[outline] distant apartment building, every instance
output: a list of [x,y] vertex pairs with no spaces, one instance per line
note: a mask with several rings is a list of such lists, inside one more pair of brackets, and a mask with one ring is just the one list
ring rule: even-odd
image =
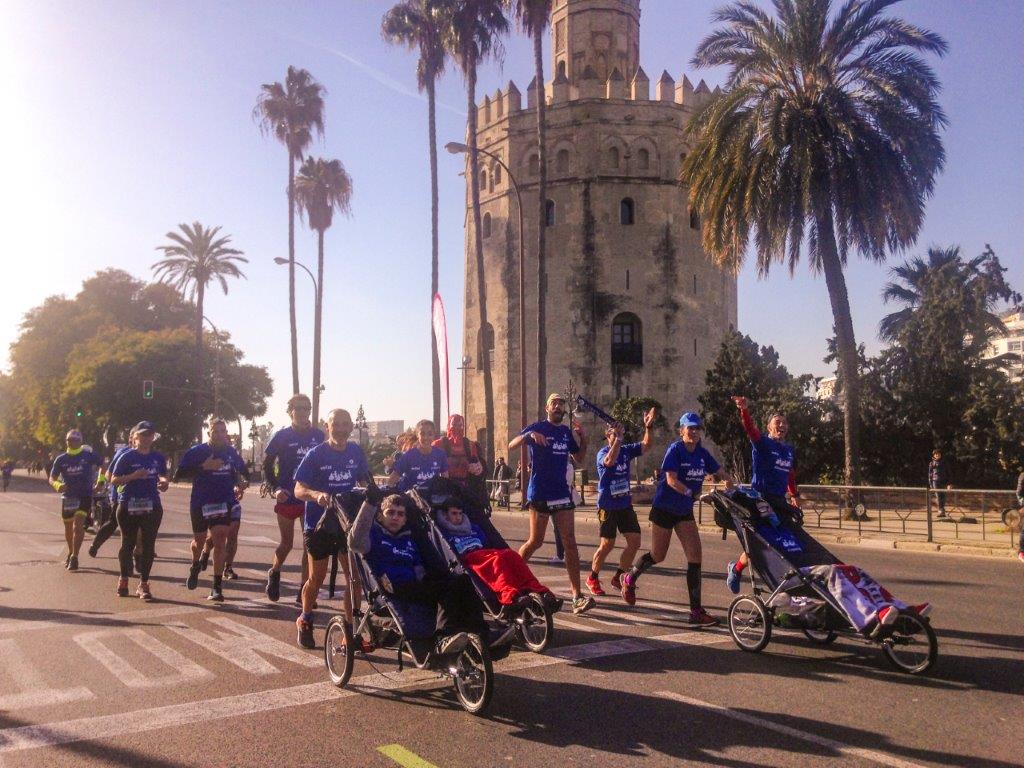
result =
[[816,398],[820,400],[835,400],[836,396],[837,376],[828,376],[820,378],[817,382],[817,389],[815,393]]
[[388,439],[394,438],[405,431],[404,420],[383,420],[379,421],[366,421],[366,433],[367,437],[370,442],[382,442]]
[[1000,314],[1000,317],[1006,328],[1006,333],[993,338],[986,355],[986,360],[1009,354],[1017,356],[1017,361],[1005,367],[1011,380],[1019,382],[1024,380],[1024,309],[1019,307]]

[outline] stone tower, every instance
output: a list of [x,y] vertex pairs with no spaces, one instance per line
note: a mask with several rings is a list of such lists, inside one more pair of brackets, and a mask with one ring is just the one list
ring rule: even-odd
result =
[[[563,392],[571,378],[578,392],[607,409],[618,397],[651,396],[662,402],[671,421],[683,410],[696,409],[705,374],[725,333],[736,325],[736,277],[712,264],[700,246],[700,221],[687,207],[686,191],[676,179],[687,150],[683,130],[693,111],[713,95],[703,80],[695,88],[684,75],[677,83],[665,70],[653,88],[639,61],[640,0],[553,0],[551,81],[545,85],[547,136],[547,389]],[[505,455],[507,442],[520,430],[519,371],[518,219],[513,188],[500,167],[481,154],[480,190],[489,330],[481,331],[478,323],[475,252],[471,212],[467,206],[464,353],[471,359],[464,380],[467,421],[491,457]],[[478,105],[478,145],[500,157],[514,173],[524,201],[527,422],[537,418],[536,364],[538,162],[535,84],[528,87],[526,108],[513,82]],[[496,446],[481,431],[484,426],[482,356],[492,359]],[[593,446],[602,435],[588,428]]]

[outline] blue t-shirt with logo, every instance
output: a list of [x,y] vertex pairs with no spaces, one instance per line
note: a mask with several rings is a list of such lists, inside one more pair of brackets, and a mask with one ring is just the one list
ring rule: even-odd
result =
[[96,476],[96,469],[101,466],[102,460],[92,451],[83,448],[74,453],[67,452],[60,454],[55,460],[51,471],[50,478],[59,479],[64,483],[65,487],[62,493],[67,498],[92,498],[94,481]]
[[308,452],[325,441],[325,435],[320,429],[312,427],[301,431],[291,426],[279,430],[275,433],[265,449],[265,455],[277,458],[277,487],[286,491],[294,497],[294,478],[295,472],[302,460]]
[[476,525],[471,523],[469,533],[457,533],[445,532],[445,536],[457,555],[461,556],[473,551],[487,547],[487,539],[481,528]]
[[[116,462],[121,455],[131,449],[127,446],[124,446],[116,450],[116,451],[108,467],[107,475],[111,477],[113,476],[111,471]],[[119,500],[120,489],[112,483],[110,483],[108,488],[109,498],[112,505],[116,506]]]
[[129,501],[133,499],[148,499],[154,502],[159,502],[159,492],[157,486],[159,478],[167,475],[167,465],[166,458],[160,452],[152,451],[144,454],[136,449],[128,449],[119,455],[110,470],[112,477],[131,474],[140,469],[145,469],[149,475],[145,478],[133,480],[120,487],[120,502]]
[[448,457],[445,451],[438,447],[432,447],[430,453],[424,455],[417,446],[401,454],[395,462],[394,471],[401,475],[397,485],[398,491],[403,492],[415,488],[421,489],[426,487],[434,478],[448,471]]
[[[323,441],[307,453],[295,470],[294,480],[299,481],[312,490],[333,495],[353,490],[359,481],[369,476],[368,463],[362,450],[358,444],[348,441],[343,448],[338,449]],[[315,528],[325,510],[314,502],[308,500],[305,504],[304,521],[304,530],[311,531]]]
[[763,495],[785,496],[787,491],[789,476],[795,465],[795,453],[793,447],[763,434],[759,441],[751,441],[753,471],[751,483],[752,487]]
[[625,509],[631,505],[630,469],[632,460],[642,455],[643,450],[640,443],[621,444],[614,467],[605,467],[604,461],[611,449],[606,444],[598,451],[596,460],[598,476],[599,508],[605,510],[614,510]]
[[375,522],[371,527],[370,536],[370,549],[365,558],[378,578],[385,577],[393,584],[409,583],[417,580],[417,571],[423,569],[423,560],[412,538],[407,532],[391,533]]
[[[692,512],[695,498],[700,492],[706,475],[714,475],[721,467],[711,454],[699,442],[692,453],[681,440],[677,440],[668,447],[661,466],[661,471],[652,506],[680,516],[686,515]],[[668,485],[666,473],[671,471],[675,473],[679,481],[683,483],[690,492],[690,496],[683,495]]]
[[568,425],[556,424],[543,420],[527,426],[520,434],[525,435],[531,432],[538,432],[547,439],[548,446],[537,445],[532,439],[528,439],[529,451],[532,470],[527,493],[528,502],[538,501],[556,504],[571,503],[571,496],[566,475],[570,456],[581,449]]
[[[180,470],[200,468],[193,480],[190,504],[191,510],[198,512],[208,505],[226,505],[225,515],[237,504],[234,491],[236,473],[243,474],[246,470],[244,462],[232,445],[213,446],[208,443],[201,443],[189,448],[183,456],[179,464]],[[223,464],[216,470],[201,469],[201,465],[209,458],[219,459]]]

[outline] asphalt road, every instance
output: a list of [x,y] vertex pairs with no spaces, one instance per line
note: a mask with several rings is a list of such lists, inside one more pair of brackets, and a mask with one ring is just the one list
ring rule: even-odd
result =
[[[519,651],[497,664],[494,696],[487,717],[468,716],[457,705],[450,683],[407,670],[399,675],[393,658],[379,654],[357,661],[352,685],[340,692],[326,680],[321,649],[306,652],[294,645],[296,561],[286,570],[283,601],[271,605],[261,591],[278,530],[269,502],[247,498],[236,567],[242,579],[228,583],[226,604],[207,604],[208,578],[193,593],[184,589],[189,535],[185,489],[168,491],[153,580],[155,603],[115,597],[117,536],[75,574],[62,569],[64,545],[56,498],[43,484],[20,477],[0,500],[0,766],[421,766],[669,765],[878,766],[952,765],[979,768],[1021,765],[1021,695],[1024,691],[1024,615],[1020,596],[1024,569],[1015,561],[835,546],[838,556],[861,566],[907,602],[931,601],[940,642],[939,661],[927,678],[908,677],[891,669],[877,648],[842,638],[830,648],[813,647],[800,633],[778,631],[762,654],[737,650],[724,629],[694,630],[683,623],[686,610],[681,551],[674,544],[667,562],[644,577],[635,609],[610,594],[587,616],[558,615],[556,645],[542,656]],[[722,617],[732,597],[723,584],[724,564],[735,555],[735,542],[704,537],[704,594],[707,608]],[[546,564],[553,547],[547,544],[533,565],[538,576],[558,592],[567,593],[565,568]],[[597,535],[593,509],[577,512],[582,558],[590,557]],[[495,521],[513,542],[521,541],[526,528],[522,515],[503,513]],[[321,598],[316,638],[339,603]]]

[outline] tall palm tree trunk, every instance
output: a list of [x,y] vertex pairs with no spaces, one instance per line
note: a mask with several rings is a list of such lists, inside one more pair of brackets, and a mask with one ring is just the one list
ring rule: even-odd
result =
[[[484,340],[487,326],[486,289],[485,282],[483,245],[481,236],[482,228],[479,187],[479,158],[477,148],[477,108],[475,102],[475,89],[477,77],[476,63],[472,62],[466,71],[467,93],[468,127],[470,154],[470,185],[474,227],[474,237],[479,319],[478,340]],[[487,349],[481,343],[481,357],[480,364],[484,380],[484,394],[486,443],[484,447],[487,456],[493,459],[495,446],[493,388],[490,364],[490,356]]]
[[[539,175],[538,194],[537,305],[537,341],[536,345],[537,361],[537,417],[544,413],[547,387],[546,382],[546,294],[547,286],[546,263],[546,220],[547,182],[546,139],[546,108],[544,90],[542,43],[542,32],[539,28],[533,35],[535,74],[537,86],[537,120]],[[525,402],[523,406],[524,424],[530,420]],[[525,312],[525,307],[520,307],[520,312]]]
[[289,151],[288,213],[288,241],[289,263],[289,311],[293,394],[297,394],[299,390],[299,381],[295,287],[295,186],[295,155]]
[[822,265],[833,314],[837,342],[838,372],[842,388],[844,423],[844,451],[845,455],[844,476],[847,485],[860,485],[859,396],[859,377],[856,345],[848,294],[836,243],[831,211],[816,216],[817,235],[822,257]]
[[438,168],[436,138],[436,107],[435,82],[429,79],[426,85],[428,109],[429,157],[430,164],[431,186],[431,289],[430,301],[432,389],[433,419],[437,429],[441,431],[440,416],[440,369],[438,357],[438,341],[434,330],[433,317],[433,303],[439,289],[439,211]]
[[202,281],[197,281],[196,300],[196,322],[194,331],[195,339],[195,382],[193,386],[197,413],[196,412],[198,440],[202,441],[203,404],[206,394],[203,387],[204,378],[203,373],[203,333],[205,286]]
[[318,259],[314,327],[313,374],[312,409],[312,422],[315,427],[319,425],[319,417],[321,369],[322,310],[324,267],[324,243],[325,235],[324,230],[318,230]]

